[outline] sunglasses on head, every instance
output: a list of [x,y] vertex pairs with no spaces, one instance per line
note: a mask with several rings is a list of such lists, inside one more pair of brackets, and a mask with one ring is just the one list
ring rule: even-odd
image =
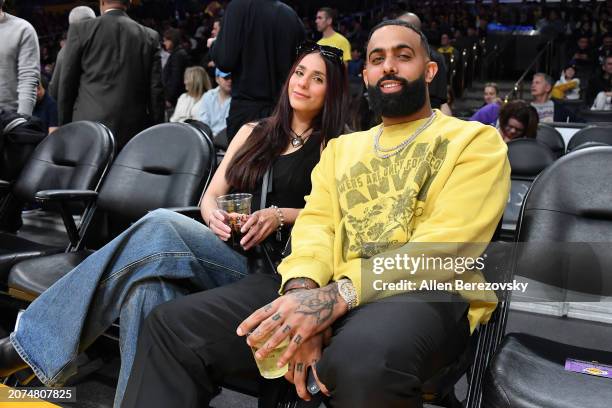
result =
[[297,56],[313,52],[319,52],[323,56],[335,62],[343,63],[343,51],[337,48],[329,46],[324,45],[320,45],[314,42],[307,41],[303,43],[297,47]]

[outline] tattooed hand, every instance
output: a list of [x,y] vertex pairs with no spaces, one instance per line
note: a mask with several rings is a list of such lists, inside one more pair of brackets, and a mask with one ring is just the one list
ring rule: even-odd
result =
[[326,339],[330,338],[332,334],[331,327],[329,327],[322,333],[317,334],[303,343],[289,362],[289,369],[285,377],[289,382],[294,383],[298,396],[304,400],[309,401],[311,396],[306,387],[307,374],[310,366],[321,391],[326,395],[330,395],[326,387],[319,379],[316,370],[315,365],[319,360],[322,353],[322,349]]
[[302,343],[329,327],[337,319],[348,311],[348,306],[338,292],[337,285],[334,281],[325,287],[295,291],[280,297],[273,302],[257,310],[241,323],[237,330],[239,337],[251,332],[247,339],[247,344],[252,345],[268,339],[255,355],[259,359],[264,357],[287,337],[291,335],[291,341],[285,353],[281,357],[278,364],[279,368],[286,364],[293,356]]

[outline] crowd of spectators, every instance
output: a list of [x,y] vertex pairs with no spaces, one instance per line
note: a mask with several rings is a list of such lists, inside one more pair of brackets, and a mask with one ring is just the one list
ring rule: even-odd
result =
[[[368,32],[372,25],[382,20],[400,16],[407,11],[415,12],[421,19],[423,29],[433,49],[444,57],[446,65],[464,49],[471,47],[490,32],[502,28],[515,29],[519,28],[536,29],[543,35],[565,43],[567,57],[551,86],[550,96],[555,100],[567,100],[580,101],[591,109],[609,109],[612,105],[612,58],[607,64],[612,48],[611,14],[606,2],[583,3],[576,1],[548,4],[526,1],[516,4],[451,1],[446,0],[423,2],[409,0],[385,1],[377,5],[365,2],[371,8],[354,11],[352,7],[333,9],[310,6],[294,1],[287,1],[299,14],[305,29],[307,39],[342,48],[348,69],[351,99],[361,98],[364,90],[361,77]],[[184,76],[187,67],[200,66],[204,68],[212,85],[216,87],[217,72],[210,50],[220,30],[229,0],[182,2],[188,6],[176,10],[171,2],[142,2],[130,9],[130,16],[140,23],[157,31],[162,39],[162,75],[165,97],[166,121],[171,118],[180,96],[189,92],[185,87]],[[50,84],[47,95],[57,99],[57,82],[69,21],[67,14],[50,13],[41,8],[26,10],[27,20],[32,23],[39,36],[41,73]],[[363,103],[351,102],[355,115],[362,117]],[[497,108],[488,109],[498,114],[502,100],[495,100]],[[353,127],[361,128],[359,120],[349,120]],[[435,108],[444,105],[444,96],[438,104],[434,94]],[[447,103],[443,108],[446,113],[452,113]],[[449,86],[449,93],[444,95],[447,99],[454,91]],[[82,9],[80,18],[89,17]]]

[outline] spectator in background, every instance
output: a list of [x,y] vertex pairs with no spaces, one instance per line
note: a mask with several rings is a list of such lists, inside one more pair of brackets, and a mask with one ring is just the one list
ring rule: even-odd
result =
[[505,104],[501,109],[499,113],[499,130],[502,137],[505,142],[519,138],[536,138],[538,123],[539,121],[538,114],[534,107],[522,100],[514,100]]
[[449,59],[455,55],[456,51],[454,47],[450,44],[450,39],[448,34],[445,33],[441,35],[440,40],[440,45],[437,50],[440,53],[448,56],[447,58]]
[[590,45],[590,40],[588,36],[583,35],[578,38],[576,46],[574,50],[570,55],[572,55],[570,63],[574,65],[577,69],[579,76],[589,76],[592,72],[595,65],[595,54],[593,50]]
[[[438,70],[434,77],[428,86],[431,108],[438,109],[447,102],[447,69],[444,57],[434,49],[430,47],[430,58],[437,64]],[[419,30],[421,30],[421,20],[417,15],[411,12],[407,12],[400,16],[399,19],[407,22],[415,26]]]
[[3,10],[4,0],[0,0],[0,108],[12,110],[22,114],[31,115],[36,102],[36,91],[40,74],[40,67],[39,46],[37,33],[29,22],[7,13]]
[[597,59],[599,65],[603,65],[605,61],[608,56],[612,55],[612,33],[606,33],[603,37],[602,41],[602,45],[598,48],[597,53]]
[[472,115],[470,119],[472,121],[477,121],[487,125],[495,126],[497,122],[502,103],[502,100],[499,98],[495,98],[492,102],[487,104],[481,108]]
[[60,79],[58,102],[60,125],[79,120],[99,121],[109,127],[115,137],[117,148],[121,149],[131,138],[144,129],[152,125],[163,121],[163,90],[160,79],[160,58],[159,35],[153,30],[143,26],[130,19],[126,12],[131,0],[100,0],[101,17],[82,21],[71,25],[69,30]]
[[45,127],[49,134],[56,130],[58,126],[58,110],[56,101],[46,90],[48,86],[48,82],[44,76],[40,79],[37,91],[37,102],[34,108],[32,115],[40,119]]
[[362,73],[364,66],[364,61],[361,49],[355,44],[351,46],[351,59],[348,63],[348,67],[349,81],[362,83]]
[[179,97],[185,90],[183,80],[185,71],[189,63],[189,55],[181,45],[181,32],[177,29],[170,28],[164,32],[163,39],[163,43],[164,47],[170,54],[162,72],[162,80],[166,103],[166,108],[171,108],[175,106]]
[[[62,45],[57,55],[54,70],[48,89],[48,94],[57,101],[58,95],[59,79],[61,75],[61,69],[64,53],[64,49]],[[69,25],[84,20],[96,18],[95,12],[89,6],[77,6],[71,10],[68,17]]]
[[227,5],[220,32],[211,49],[211,55],[216,67],[223,71],[232,73],[232,95],[229,115],[227,119],[227,137],[230,142],[235,134],[244,124],[270,115],[295,58],[295,50],[305,37],[305,31],[300,19],[292,8],[278,0],[233,0]]
[[497,101],[499,98],[499,89],[497,84],[493,82],[490,82],[485,84],[483,92],[483,98],[485,105],[490,104]]
[[598,93],[590,110],[612,110],[612,92],[605,92],[603,91]]
[[576,73],[576,69],[573,65],[569,65],[562,71],[560,79],[556,82],[551,95],[552,98],[559,99],[578,100],[580,97],[580,79],[575,77]]
[[348,40],[341,34],[335,31],[333,27],[335,17],[336,17],[335,11],[328,7],[324,7],[318,10],[315,21],[318,32],[322,33],[322,38],[317,43],[321,45],[331,46],[343,50],[343,59],[347,64],[351,59],[351,46]]
[[190,119],[199,119],[200,105],[204,94],[211,89],[211,82],[204,68],[198,66],[186,68],[184,76],[184,83],[186,90],[179,98],[177,102],[176,107],[172,116],[169,122],[183,122]]
[[230,111],[232,88],[232,77],[230,73],[225,73],[216,68],[216,73],[215,78],[218,85],[217,87],[205,93],[199,106],[199,110],[196,118],[210,127],[215,137],[219,135],[227,126],[226,120]]
[[597,95],[601,92],[608,92],[612,91],[612,56],[606,57],[602,66],[602,70],[601,74],[597,75],[590,79],[587,91],[586,102],[588,106],[592,106]]
[[206,42],[207,50],[206,54],[202,60],[202,64],[205,68],[210,78],[215,76],[215,64],[211,57],[211,53],[210,50],[220,31],[222,22],[222,18],[216,18],[213,23],[210,35]]
[[553,79],[548,75],[544,73],[536,73],[533,77],[531,87],[531,94],[533,98],[531,104],[537,111],[540,122],[546,123],[555,122],[576,122],[574,115],[554,100],[551,99],[551,94],[553,86]]

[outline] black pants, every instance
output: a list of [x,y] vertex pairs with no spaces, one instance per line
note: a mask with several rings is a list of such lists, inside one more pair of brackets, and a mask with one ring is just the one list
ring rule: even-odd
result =
[[[423,300],[423,292],[399,295],[364,305],[352,311],[334,323],[331,343],[325,350],[316,368],[321,380],[331,392],[332,407],[354,408],[367,407],[422,407],[421,389],[422,383],[443,367],[454,361],[466,348],[469,340],[469,326],[467,318],[467,304],[455,297],[453,302],[431,302]],[[230,285],[184,297],[157,307],[147,318],[140,336],[136,357],[122,407],[204,407],[214,395],[215,387],[228,381],[252,380],[257,381],[260,377],[251,352],[244,339],[235,334],[237,326],[256,309],[276,299],[279,285],[278,279],[273,275],[254,274]],[[450,300],[451,295],[440,291],[440,295]]]
[[232,99],[230,106],[230,110],[226,121],[227,125],[227,131],[226,131],[228,143],[230,142],[238,131],[244,124],[270,116],[274,107],[273,103],[271,102],[248,101],[244,100]]

